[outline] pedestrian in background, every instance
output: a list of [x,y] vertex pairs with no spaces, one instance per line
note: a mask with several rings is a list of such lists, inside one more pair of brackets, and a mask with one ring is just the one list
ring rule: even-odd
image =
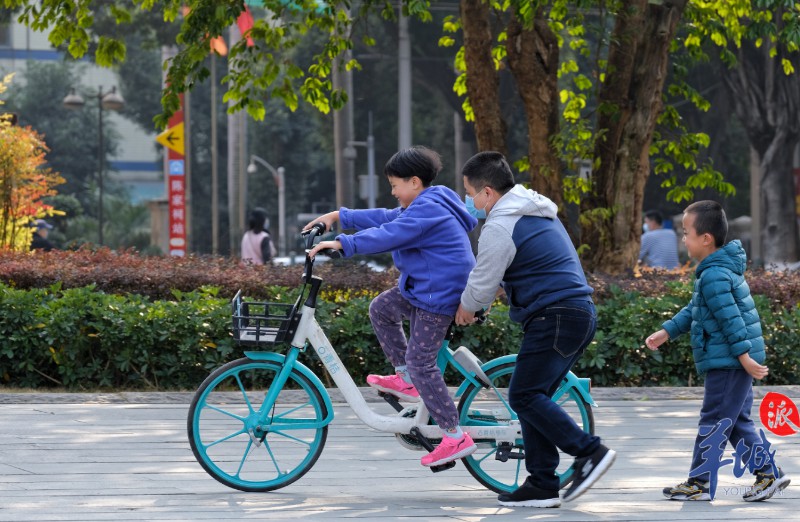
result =
[[248,222],[249,229],[244,234],[241,244],[241,258],[243,263],[257,265],[263,265],[270,262],[277,252],[267,228],[267,213],[263,208],[257,207],[250,212]]
[[674,269],[679,266],[677,237],[674,231],[663,227],[663,217],[660,212],[652,210],[645,213],[645,231],[641,238],[641,244],[639,256],[639,261],[642,265],[654,268]]
[[35,228],[31,245],[31,250],[38,250],[49,251],[54,249],[55,247],[52,242],[48,239],[49,231],[53,229],[52,225],[42,219],[37,219],[34,223]]

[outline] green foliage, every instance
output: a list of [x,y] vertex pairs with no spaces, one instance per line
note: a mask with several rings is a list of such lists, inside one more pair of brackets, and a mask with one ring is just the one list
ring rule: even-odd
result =
[[[217,366],[242,356],[243,348],[235,345],[231,336],[230,299],[238,287],[253,300],[294,303],[302,267],[241,267],[228,260],[209,258],[145,258],[128,252],[114,253],[104,249],[96,252],[59,252],[27,254],[0,251],[0,306],[0,384],[23,387],[61,386],[71,389],[193,389]],[[588,274],[598,312],[598,328],[594,340],[573,371],[601,386],[645,386],[698,384],[687,334],[652,352],[644,346],[644,339],[689,302],[692,289],[692,274],[659,271],[632,277]],[[356,265],[327,263],[315,267],[315,273],[325,279],[316,317],[357,383],[363,383],[368,373],[382,373],[391,370],[369,323],[369,303],[377,294],[395,284],[397,274],[362,271]],[[747,275],[762,321],[770,372],[765,384],[793,384],[800,378],[800,355],[795,348],[800,342],[800,273],[754,270]],[[451,347],[468,346],[483,362],[518,351],[522,335],[520,325],[509,319],[507,305],[496,303],[484,325],[456,329]],[[310,349],[300,359],[315,370],[328,386],[333,384]],[[282,346],[268,346],[261,349],[283,351]]]
[[663,322],[673,316],[688,303],[691,296],[691,285],[679,283],[671,285],[669,293],[659,296],[642,296],[636,292],[622,290],[618,287],[612,287],[609,296],[598,305],[598,330],[594,340],[574,369],[577,374],[592,377],[593,383],[602,386],[676,386],[697,384],[697,375],[692,358],[688,335],[672,340],[654,353],[644,346],[646,336],[660,329]]
[[[83,210],[81,214],[94,217],[97,212],[97,187],[96,182],[98,150],[98,105],[95,91],[87,89],[77,89],[86,102],[82,110],[72,111],[63,107],[62,100],[71,90],[80,84],[79,79],[84,72],[83,66],[70,63],[38,63],[32,61],[26,65],[23,82],[11,86],[8,91],[10,95],[7,106],[19,115],[21,127],[30,125],[43,135],[47,146],[50,150],[47,155],[48,166],[64,178],[66,183],[58,188],[59,193],[73,195],[80,203]],[[117,153],[120,139],[112,122],[106,113],[103,134],[105,158],[106,162]],[[119,185],[114,176],[106,172],[105,195],[118,193]],[[76,217],[72,212],[67,218]]]
[[[65,289],[58,283],[49,287],[23,290],[0,284],[0,334],[5,341],[0,348],[0,384],[30,388],[60,386],[70,389],[191,389],[197,386],[211,370],[224,363],[242,356],[243,348],[235,345],[230,332],[230,303],[213,288],[189,292],[174,291],[171,299],[152,300],[136,294],[116,295],[98,291],[95,286]],[[679,311],[691,299],[691,280],[668,281],[659,286],[658,279],[622,288],[612,283],[598,292],[598,329],[595,338],[573,370],[599,386],[678,386],[699,384],[687,335],[671,341],[653,353],[643,345],[644,338]],[[363,383],[368,374],[392,371],[369,324],[368,310],[375,291],[323,291],[316,316],[356,382]],[[794,348],[799,343],[800,309],[795,305],[786,307],[763,296],[755,296],[768,349],[770,373],[764,384],[792,384],[800,377],[800,356]],[[457,329],[451,347],[466,346],[484,361],[518,351],[522,335],[521,326],[509,320],[507,306],[499,303],[493,307],[485,325]],[[328,387],[334,384],[310,349],[300,359],[319,374]],[[270,301],[292,303],[296,298],[296,292],[270,286]],[[281,351],[282,346],[269,346],[261,349]]]
[[1,285],[0,290],[0,330],[5,340],[0,353],[0,383],[24,387],[63,386],[69,389],[125,388],[178,389],[196,386],[214,367],[240,355],[233,348],[233,342],[229,332],[230,314],[227,300],[216,298],[212,290],[176,294],[175,300],[152,301],[137,295],[120,296],[98,292],[93,286],[64,290],[59,285],[27,291]]

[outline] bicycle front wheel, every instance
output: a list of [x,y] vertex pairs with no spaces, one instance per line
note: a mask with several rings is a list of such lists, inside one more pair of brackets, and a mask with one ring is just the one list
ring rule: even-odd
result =
[[293,370],[263,422],[259,421],[261,404],[283,365],[275,361],[242,358],[218,368],[203,382],[193,398],[188,415],[188,435],[191,448],[200,465],[214,478],[229,487],[244,491],[271,491],[288,485],[300,478],[314,465],[324,446],[327,435],[327,425],[321,425],[328,414],[327,408],[317,387],[299,371]]
[[[467,388],[461,397],[458,408],[461,426],[491,426],[506,425],[517,420],[517,415],[510,407],[508,401],[508,386],[515,367],[515,361],[499,365],[485,373],[494,386],[488,389],[471,385]],[[464,464],[475,479],[489,489],[498,493],[510,492],[519,488],[528,476],[524,459],[510,458],[504,462],[496,459],[498,449],[496,440],[475,438],[478,449],[474,454],[463,459]],[[575,389],[571,389],[559,398],[558,403],[576,422],[579,427],[588,433],[594,433],[594,421],[591,407]],[[556,471],[563,487],[572,480],[571,464],[574,458],[561,452],[561,464]],[[517,439],[512,450],[513,455],[520,456],[524,450],[522,439]]]

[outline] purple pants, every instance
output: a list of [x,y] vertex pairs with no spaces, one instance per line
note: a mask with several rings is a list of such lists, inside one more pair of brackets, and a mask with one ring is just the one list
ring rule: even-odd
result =
[[[382,348],[388,359],[395,367],[406,366],[412,381],[430,414],[439,427],[446,430],[452,430],[458,426],[458,414],[443,377],[442,373],[437,365],[437,356],[449,326],[454,316],[436,314],[415,307],[402,296],[398,287],[394,287],[378,295],[371,303],[369,311],[371,323]],[[407,340],[402,323],[406,318],[409,322],[410,339]]]

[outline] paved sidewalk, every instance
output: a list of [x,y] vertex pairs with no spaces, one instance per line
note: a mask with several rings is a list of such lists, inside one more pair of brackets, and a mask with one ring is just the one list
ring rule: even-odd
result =
[[[55,521],[305,520],[359,519],[364,520],[484,521],[489,520],[639,521],[684,520],[723,521],[764,519],[797,521],[800,508],[800,435],[770,438],[782,468],[795,479],[793,486],[766,503],[746,504],[739,497],[752,482],[750,477],[734,478],[730,465],[722,469],[715,502],[686,503],[666,501],[659,490],[686,477],[700,404],[696,389],[596,389],[592,392],[600,406],[595,410],[596,430],[619,455],[614,467],[594,488],[576,501],[551,510],[499,507],[495,495],[477,483],[460,463],[453,469],[436,475],[418,465],[421,453],[403,449],[392,436],[365,428],[346,405],[338,401],[325,448],[315,467],[294,484],[272,493],[245,493],[227,488],[209,477],[194,459],[186,437],[186,416],[192,393],[46,394],[0,394],[0,522]],[[759,391],[778,391],[800,403],[800,387],[770,387]],[[373,402],[373,408],[388,415],[392,410],[385,403]]]

